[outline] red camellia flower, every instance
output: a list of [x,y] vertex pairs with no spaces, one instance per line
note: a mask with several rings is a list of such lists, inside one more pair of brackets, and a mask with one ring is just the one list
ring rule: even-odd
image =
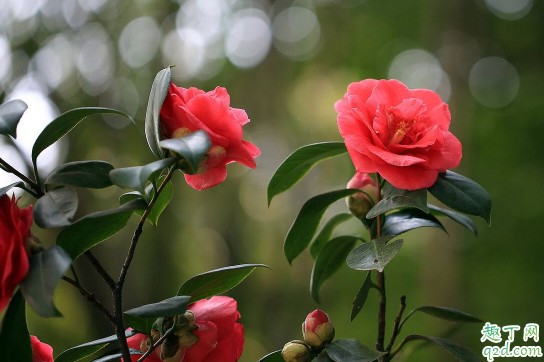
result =
[[31,336],[31,341],[33,357],[33,362],[54,362],[53,355],[53,350],[51,346],[45,343],[40,342],[38,338],[34,336]]
[[[198,329],[191,332],[199,338],[197,343],[180,354],[179,360],[172,362],[234,362],[239,360],[244,346],[244,329],[242,324],[238,322],[240,315],[237,309],[237,303],[233,298],[219,296],[215,296],[207,300],[201,300],[189,306],[188,309],[194,313]],[[128,339],[129,348],[141,350],[141,345],[148,337],[142,334],[138,334]],[[144,361],[149,362],[161,362],[160,356],[159,347]],[[140,357],[134,354],[133,361],[136,361]]]
[[0,312],[6,307],[16,287],[29,271],[29,262],[27,253],[25,249],[25,240],[31,236],[30,228],[33,220],[32,213],[32,205],[22,210],[17,205],[17,201],[14,196],[11,198],[4,194],[0,199],[0,259],[3,265],[0,271]]
[[212,187],[224,181],[227,175],[226,164],[234,162],[238,162],[252,168],[256,168],[255,158],[260,154],[260,150],[254,145],[242,139],[242,126],[250,121],[244,110],[230,107],[230,98],[225,88],[219,87],[212,91],[207,92],[194,88],[185,89],[171,83],[169,90],[162,107],[160,114],[163,137],[168,139],[182,137],[198,130],[203,130],[207,132],[212,142],[212,147],[208,152],[206,161],[201,165],[196,175],[185,175],[186,182],[195,189],[200,190]]
[[412,190],[430,187],[435,183],[439,173],[459,165],[462,154],[462,147],[460,142],[449,130],[451,116],[448,107],[434,91],[420,89],[411,90],[397,80],[381,80],[367,79],[350,85],[345,96],[334,105],[338,115],[337,119],[340,132],[344,139],[349,153],[358,172],[379,173],[395,187],[408,190]]

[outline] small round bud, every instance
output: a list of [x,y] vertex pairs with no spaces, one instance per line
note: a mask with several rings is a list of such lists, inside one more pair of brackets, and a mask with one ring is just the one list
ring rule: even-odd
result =
[[305,322],[302,324],[302,329],[305,342],[312,347],[322,347],[326,344],[331,342],[334,338],[335,332],[334,327],[328,315],[324,312],[318,309],[307,315]]
[[287,343],[283,348],[281,354],[283,358],[286,362],[308,362],[312,361],[313,357],[312,351],[310,349],[308,345],[301,341],[296,340]]
[[[366,173],[357,172],[352,179],[348,182],[347,187],[349,189],[359,189],[364,192],[357,193],[351,196],[346,199],[348,207],[351,213],[364,222],[367,227],[370,227],[369,221],[366,217],[366,215],[373,205],[378,199],[378,192],[379,192],[377,183]],[[373,199],[369,200],[369,195]]]

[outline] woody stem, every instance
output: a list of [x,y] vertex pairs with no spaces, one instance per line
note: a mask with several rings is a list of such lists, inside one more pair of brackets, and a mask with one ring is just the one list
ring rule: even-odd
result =
[[[386,324],[386,299],[385,280],[385,276],[383,271],[378,271],[377,276],[377,284],[381,291],[379,298],[378,325],[378,335],[376,343],[376,349],[379,351],[384,351],[385,328]],[[376,221],[377,225],[376,230],[376,238],[381,237],[382,222],[380,214]],[[379,174],[376,174],[378,187],[378,194],[376,204],[379,203],[381,196],[381,178]],[[381,357],[380,362],[385,361],[385,357]]]

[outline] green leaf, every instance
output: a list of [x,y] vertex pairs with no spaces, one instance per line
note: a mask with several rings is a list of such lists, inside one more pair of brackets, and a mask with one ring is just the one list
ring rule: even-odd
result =
[[371,219],[394,209],[403,208],[416,208],[428,213],[429,211],[427,205],[427,189],[421,189],[413,191],[398,189],[389,184],[384,193],[384,198],[370,210],[366,216],[368,220]]
[[490,226],[491,218],[491,212],[492,202],[489,193],[481,186],[477,183],[464,176],[451,171],[447,171],[444,173],[440,173],[436,182],[433,186],[429,188],[430,193],[443,203],[453,209],[466,214],[482,217]]
[[156,157],[161,159],[164,158],[164,154],[159,145],[161,138],[160,113],[161,108],[168,93],[171,81],[171,71],[169,66],[159,72],[156,76],[152,85],[148,102],[145,121],[145,133],[148,144],[151,150]]
[[113,185],[109,177],[109,172],[115,168],[110,163],[103,161],[78,161],[64,164],[60,166],[51,172],[45,182],[45,184],[58,184],[84,188],[97,189],[105,188]]
[[46,193],[46,194],[36,201],[33,211],[34,220],[39,227],[44,228],[58,228],[70,225],[77,210],[78,206],[78,197],[76,192],[72,188],[66,187],[60,187]]
[[290,265],[294,259],[306,248],[312,239],[326,210],[333,202],[351,195],[359,191],[354,189],[343,189],[319,195],[308,200],[303,206],[288,233],[285,240],[284,247],[284,252]]
[[191,174],[197,174],[201,162],[211,147],[211,141],[207,133],[202,130],[198,130],[184,137],[180,138],[167,139],[160,142],[159,145],[163,148],[174,152],[175,156],[183,159],[185,161],[180,163],[179,167],[186,173]]
[[457,360],[463,362],[481,362],[482,360],[473,352],[471,350],[452,341],[440,338],[435,337],[431,337],[420,335],[408,335],[401,344],[416,340],[422,340],[434,343],[445,349],[448,352]]
[[[117,342],[117,335],[113,335],[108,337],[85,343],[68,349],[64,351],[55,358],[55,362],[75,362],[85,358],[97,352],[102,349],[109,344],[113,342]],[[126,331],[124,335],[128,338],[136,334],[136,331]]]
[[352,218],[352,214],[345,213],[343,214],[339,214],[334,216],[326,223],[318,234],[315,238],[310,247],[310,252],[313,258],[315,259],[319,253],[326,244],[330,239],[336,227]]
[[313,299],[319,304],[319,291],[323,283],[333,275],[344,263],[347,256],[353,248],[359,239],[353,236],[340,236],[329,241],[323,248],[316,258],[312,272],[310,284],[310,288]]
[[[173,197],[173,186],[172,182],[168,182],[164,188],[155,202],[152,209],[147,218],[148,221],[155,226],[157,226],[159,218],[162,213],[166,208],[170,202]],[[159,183],[162,183],[161,179],[159,179]]]
[[428,204],[428,207],[432,215],[440,216],[444,216],[448,217],[463,226],[467,228],[473,232],[476,237],[478,233],[477,227],[473,220],[465,215],[457,212],[439,207],[434,205]]
[[[123,205],[131,201],[136,200],[141,200],[145,202],[145,199],[140,192],[136,191],[132,191],[121,195],[119,198],[119,205]],[[142,210],[137,210],[134,212],[138,212]]]
[[21,100],[12,100],[0,105],[0,134],[5,135],[9,135],[16,139],[16,132],[17,126],[24,113],[28,107],[26,103]]
[[258,362],[285,362],[281,354],[282,351],[280,350],[273,352],[261,358]]
[[258,267],[262,267],[269,268],[265,265],[261,264],[242,264],[213,270],[195,276],[186,281],[179,289],[177,295],[187,295],[191,296],[191,302],[195,302],[202,299],[208,298],[215,295],[223,293],[237,286]]
[[177,296],[169,298],[157,303],[149,304],[128,310],[124,314],[130,315],[142,318],[150,318],[169,317],[177,315],[184,314],[191,298],[190,296],[184,296]]
[[45,318],[61,316],[61,314],[54,305],[53,297],[57,285],[70,266],[72,261],[69,255],[60,246],[54,246],[30,257],[29,262],[30,266],[27,275],[19,285],[26,301],[33,310],[40,316]]
[[372,348],[365,345],[354,339],[341,339],[330,343],[332,344],[327,345],[326,350],[331,359],[336,362],[371,362],[386,354],[385,352],[380,352]]
[[45,127],[34,143],[32,151],[32,161],[34,165],[34,169],[36,176],[38,175],[37,168],[37,159],[41,152],[63,137],[68,133],[84,119],[90,116],[100,114],[117,114],[128,118],[133,121],[131,117],[120,111],[108,108],[91,107],[87,108],[78,108],[67,111],[56,118]]
[[2,351],[2,360],[12,362],[33,362],[33,357],[32,353],[31,342],[26,319],[25,301],[22,296],[19,290],[12,298],[2,322],[0,330],[0,351]]
[[151,330],[156,319],[143,318],[126,314],[123,314],[123,318],[126,325],[141,333],[148,335],[150,334]]
[[314,361],[317,362],[334,362],[329,356],[326,350],[323,350],[323,351],[319,353],[317,357],[316,357]]
[[151,178],[156,176],[166,168],[176,164],[176,159],[172,157],[153,162],[144,166],[137,166],[112,170],[109,175],[112,182],[116,185],[122,188],[126,188],[138,190],[143,194],[148,182]]
[[403,243],[402,238],[389,243],[387,242],[395,236],[391,235],[387,235],[365,243],[355,248],[348,256],[346,261],[349,267],[358,270],[377,270],[381,272],[384,268],[396,255],[399,251]]
[[[94,360],[91,362],[105,362],[114,360],[118,360],[122,357],[122,353],[116,353],[112,354],[107,355]],[[139,350],[129,348],[129,353],[132,355],[141,355],[145,353]]]
[[368,297],[369,292],[373,285],[371,277],[371,272],[368,272],[364,282],[362,286],[358,292],[352,304],[351,321],[353,321],[362,309]]
[[276,171],[270,181],[267,189],[268,201],[269,206],[274,196],[286,191],[296,184],[300,179],[306,175],[309,171],[317,162],[343,154],[347,152],[344,142],[326,142],[307,145],[296,150],[286,158]]
[[85,216],[64,229],[57,235],[57,244],[65,249],[74,261],[80,255],[95,245],[111,237],[124,228],[128,221],[134,210],[147,208],[147,203],[141,199],[132,201],[115,209],[93,213]]
[[14,183],[13,183],[4,187],[0,188],[0,197],[7,193],[10,190],[14,187],[19,187],[23,185],[23,183],[19,181]]
[[400,329],[405,323],[414,313],[419,312],[423,313],[442,319],[449,321],[455,322],[466,323],[483,323],[483,320],[458,310],[453,309],[445,307],[433,306],[425,306],[417,308],[411,311],[401,323]]
[[411,230],[424,227],[434,227],[442,230],[447,233],[447,232],[443,226],[434,216],[417,209],[406,209],[394,213],[388,214],[385,218],[385,222],[382,229],[382,235],[399,235],[408,231]]

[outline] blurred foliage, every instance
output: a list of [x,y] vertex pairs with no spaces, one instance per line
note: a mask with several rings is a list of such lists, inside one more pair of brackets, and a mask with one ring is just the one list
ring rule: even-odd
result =
[[[291,5],[308,8],[318,16],[318,42],[303,56],[290,57],[276,40],[264,58],[247,69],[234,56],[219,55],[220,71],[212,75],[173,73],[177,85],[209,90],[220,84],[229,90],[232,106],[245,109],[253,122],[244,127],[246,138],[262,148],[256,171],[236,164],[228,166],[228,180],[213,189],[197,192],[185,184],[180,174],[174,179],[174,198],[156,227],[146,225],[125,289],[124,309],[172,297],[184,281],[197,273],[231,264],[265,263],[274,270],[258,270],[229,295],[237,299],[246,331],[246,348],[241,362],[254,361],[292,339],[300,339],[300,326],[306,314],[317,307],[308,293],[312,259],[307,252],[289,268],[282,251],[284,236],[303,202],[313,195],[345,186],[354,171],[348,156],[321,163],[295,188],[266,205],[266,184],[279,163],[298,146],[314,142],[340,140],[333,105],[351,82],[366,78],[391,77],[391,63],[400,52],[422,48],[428,63],[400,67],[414,70],[403,79],[407,84],[423,84],[440,70],[436,89],[449,102],[452,115],[452,130],[463,143],[464,157],[459,171],[483,185],[494,199],[491,228],[479,220],[480,238],[445,220],[451,237],[437,230],[417,230],[409,234],[398,257],[387,266],[388,334],[402,295],[407,295],[408,310],[423,305],[450,306],[497,324],[544,323],[542,273],[543,196],[541,181],[544,177],[543,105],[544,3],[529,1],[533,8],[521,19],[507,20],[495,15],[491,0],[417,1],[342,0],[305,2],[227,1],[233,10],[254,6],[270,16]],[[118,167],[128,167],[154,161],[142,131],[148,93],[155,74],[174,59],[167,54],[183,53],[178,68],[200,56],[172,40],[165,42],[165,34],[175,28],[179,3],[154,0],[75,1],[41,2],[36,11],[32,1],[2,0],[2,39],[9,41],[11,68],[0,84],[0,99],[23,93],[25,84],[47,84],[38,89],[62,111],[81,106],[110,106],[134,114],[138,127],[105,118],[105,122],[84,122],[70,136],[66,161],[103,159]],[[44,320],[30,314],[30,332],[53,346],[57,353],[78,343],[112,334],[108,322],[74,291],[61,283],[55,302],[66,318]],[[321,308],[328,312],[335,324],[338,338],[355,337],[372,346],[376,336],[377,294],[372,290],[367,304],[354,322],[349,322],[351,303],[366,275],[345,267],[323,288]],[[132,69],[121,57],[120,36],[127,23],[144,15],[155,19],[163,36],[160,50],[147,62]],[[134,217],[124,231],[96,249],[96,254],[111,273],[118,274],[136,221]],[[103,190],[80,190],[80,208],[76,216],[115,207],[122,190],[113,187]],[[111,295],[85,259],[75,262],[83,283],[109,305]],[[439,321],[419,314],[402,331],[438,336],[450,329]],[[55,33],[71,39],[71,62],[62,51],[42,62],[36,56]],[[469,325],[451,337],[478,352],[482,350],[479,327]],[[437,347],[416,350],[409,360],[452,360]],[[480,59],[494,56],[506,61],[514,70],[491,60],[491,74],[474,74],[471,70]],[[103,79],[94,73],[98,54],[109,58],[104,83],[92,85],[88,79]],[[363,232],[353,219],[337,229],[336,234]],[[39,236],[47,245],[53,242],[55,233],[39,230]],[[348,211],[340,200],[326,215]],[[53,79],[59,68],[64,79],[56,85],[46,77]],[[32,10],[31,17],[9,15]],[[488,100],[499,102],[499,108],[488,108]],[[200,69],[204,72],[217,64],[212,62]],[[150,43],[142,38],[146,50]]]

